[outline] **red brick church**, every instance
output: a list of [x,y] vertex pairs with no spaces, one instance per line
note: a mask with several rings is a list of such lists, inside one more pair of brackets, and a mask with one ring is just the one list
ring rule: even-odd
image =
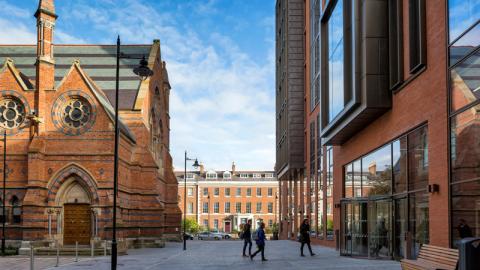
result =
[[[5,129],[7,134],[6,165],[6,197],[1,196],[0,207],[4,201],[7,210],[5,217],[0,213],[0,220],[5,219],[7,245],[32,240],[57,240],[64,245],[78,243],[87,245],[91,240],[110,239],[112,228],[114,137],[114,109],[116,54],[116,45],[59,45],[53,43],[56,15],[53,0],[40,0],[36,13],[38,38],[35,45],[0,45],[0,122],[1,140]],[[120,105],[119,180],[117,215],[118,238],[126,239],[179,237],[181,214],[177,204],[177,181],[172,169],[172,161],[169,151],[169,100],[170,86],[165,63],[161,57],[159,40],[154,40],[152,44],[121,46],[122,53],[138,59],[120,59]],[[149,68],[154,71],[154,76],[142,81],[132,72],[143,55],[148,61]],[[0,169],[5,161],[0,154]],[[2,154],[4,143],[0,143]]]

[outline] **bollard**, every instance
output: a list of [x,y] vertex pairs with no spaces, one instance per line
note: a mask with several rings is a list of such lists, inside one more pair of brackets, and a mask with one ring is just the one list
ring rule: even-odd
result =
[[75,262],[78,262],[78,241],[76,241],[75,246]]
[[56,241],[56,246],[57,250],[55,251],[57,251],[56,256],[56,262],[55,267],[58,267],[59,265],[59,255],[60,253],[58,241]]
[[95,242],[91,241],[91,256],[93,259],[94,255],[94,243]]
[[32,246],[29,248],[31,249],[30,260],[30,270],[34,270],[34,247]]
[[105,240],[104,243],[104,256],[107,256],[107,240]]

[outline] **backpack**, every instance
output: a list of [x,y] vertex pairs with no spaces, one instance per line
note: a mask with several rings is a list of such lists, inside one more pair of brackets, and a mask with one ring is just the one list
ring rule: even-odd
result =
[[257,241],[258,239],[258,229],[256,230],[255,231],[252,235],[252,240]]

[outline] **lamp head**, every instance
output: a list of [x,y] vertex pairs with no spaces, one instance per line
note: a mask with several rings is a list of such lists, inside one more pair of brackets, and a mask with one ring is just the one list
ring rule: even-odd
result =
[[152,76],[153,75],[153,71],[148,67],[148,62],[145,58],[145,56],[143,56],[143,57],[140,61],[139,66],[134,68],[133,71],[134,73],[140,77],[142,81],[146,80],[147,78]]
[[198,161],[198,159],[195,159],[193,166],[195,169],[199,167],[200,165]]

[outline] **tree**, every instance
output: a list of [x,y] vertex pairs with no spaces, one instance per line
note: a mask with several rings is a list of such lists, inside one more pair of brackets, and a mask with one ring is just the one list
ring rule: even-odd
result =
[[[185,223],[186,225],[186,232],[193,234],[198,234],[196,233],[200,232],[201,228],[200,226],[195,219],[189,219],[187,218],[186,220],[182,220],[182,230],[183,232],[183,227]],[[184,222],[185,221],[187,222]]]

